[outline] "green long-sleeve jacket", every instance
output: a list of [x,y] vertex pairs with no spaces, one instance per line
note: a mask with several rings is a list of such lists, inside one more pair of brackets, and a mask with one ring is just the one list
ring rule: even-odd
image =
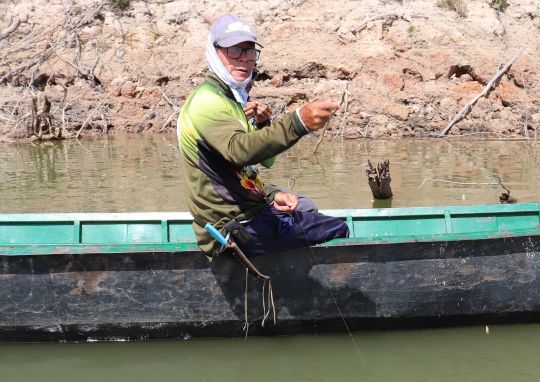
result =
[[230,88],[210,71],[203,84],[198,87],[188,96],[179,116],[177,132],[183,159],[184,175],[188,196],[188,206],[194,218],[193,226],[198,243],[202,250],[210,255],[219,247],[203,227],[208,221],[220,231],[226,222],[234,218],[249,219],[261,208],[272,201],[277,189],[263,184],[254,165],[270,160],[275,156],[295,144],[307,131],[294,111],[260,130],[248,123],[241,104],[235,100]]

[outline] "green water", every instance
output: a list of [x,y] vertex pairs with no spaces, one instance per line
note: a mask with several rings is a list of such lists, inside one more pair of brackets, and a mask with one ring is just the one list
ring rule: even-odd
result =
[[65,380],[88,381],[261,381],[326,381],[330,382],[361,381],[409,381],[413,382],[454,381],[524,382],[540,381],[540,366],[538,350],[540,346],[540,325],[493,326],[487,336],[484,327],[400,332],[372,332],[353,335],[360,352],[358,353],[350,337],[344,335],[309,337],[287,337],[220,340],[204,340],[169,342],[67,344],[36,344],[0,345],[0,373],[3,381],[61,381]]
[[[0,344],[0,381],[208,381],[412,381],[540,381],[540,325],[492,326],[488,335],[484,326],[420,331],[355,333],[353,338],[347,335],[233,339],[129,343],[39,344]],[[320,146],[317,155],[311,155],[317,139],[307,139],[281,156],[273,169],[263,171],[264,178],[315,198],[320,208],[372,208],[373,202],[364,174],[367,159],[377,162],[390,158],[394,194],[393,207],[495,203],[503,189],[497,182],[497,175],[520,202],[536,202],[540,200],[540,146],[526,142],[426,140],[378,141],[344,141]],[[152,135],[127,135],[37,146],[21,145],[0,145],[0,212],[111,211],[185,211],[179,154],[174,136]]]

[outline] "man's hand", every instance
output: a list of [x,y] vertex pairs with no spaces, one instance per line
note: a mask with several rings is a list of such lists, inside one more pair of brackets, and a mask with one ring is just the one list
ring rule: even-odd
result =
[[271,109],[268,105],[254,101],[250,101],[244,108],[244,112],[248,119],[255,118],[256,123],[259,124],[263,123],[270,119],[272,113]]
[[275,194],[273,203],[273,207],[280,212],[284,212],[289,213],[295,211],[298,205],[298,198],[296,195],[286,192],[279,191]]
[[340,107],[339,103],[334,102],[324,101],[315,101],[307,104],[301,107],[299,112],[300,116],[306,127],[311,132],[319,130],[323,128],[334,114]]

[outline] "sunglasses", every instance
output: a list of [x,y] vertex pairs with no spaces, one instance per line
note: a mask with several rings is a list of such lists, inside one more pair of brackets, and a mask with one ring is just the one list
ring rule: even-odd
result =
[[261,51],[257,49],[253,48],[241,48],[236,46],[228,47],[229,48],[221,47],[215,43],[214,46],[222,49],[226,51],[227,58],[239,59],[245,51],[247,61],[256,61],[259,59]]

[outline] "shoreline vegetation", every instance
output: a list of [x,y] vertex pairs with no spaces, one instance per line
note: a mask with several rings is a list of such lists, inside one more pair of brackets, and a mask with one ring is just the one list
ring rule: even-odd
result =
[[335,0],[330,8],[323,0],[272,0],[268,2],[248,1],[241,6],[232,1],[179,1],[81,0],[66,2],[60,0],[7,1],[0,4],[0,142],[36,142],[118,132],[149,133],[172,132],[175,128],[177,114],[187,94],[203,80],[205,71],[204,49],[209,25],[219,15],[230,12],[250,20],[255,26],[264,47],[252,96],[270,105],[276,118],[308,101],[323,98],[346,101],[329,123],[318,143],[331,144],[337,139],[409,137],[417,138],[444,137],[471,139],[520,139],[536,141],[540,120],[540,38],[533,38],[540,35],[540,0],[482,0],[466,2],[462,0],[367,0],[363,1]]

